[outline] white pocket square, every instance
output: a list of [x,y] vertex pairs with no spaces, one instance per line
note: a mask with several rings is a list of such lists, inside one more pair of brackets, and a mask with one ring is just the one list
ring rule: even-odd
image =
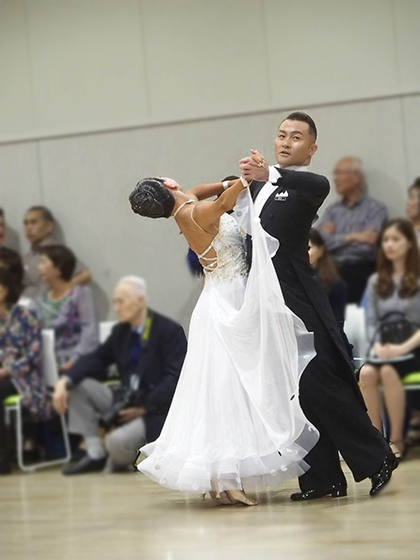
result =
[[286,192],[277,193],[275,196],[275,201],[284,201],[288,199],[289,195],[288,191],[284,191]]

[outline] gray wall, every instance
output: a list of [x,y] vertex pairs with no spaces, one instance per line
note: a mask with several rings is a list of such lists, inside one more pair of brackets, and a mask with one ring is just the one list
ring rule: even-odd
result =
[[8,223],[19,238],[21,250],[27,250],[21,226],[23,213],[30,204],[43,203],[53,210],[64,232],[65,241],[93,271],[102,318],[110,315],[106,297],[121,274],[141,274],[148,280],[151,305],[186,323],[201,284],[190,277],[185,265],[186,245],[171,221],[148,221],[132,215],[127,203],[127,195],[137,179],[150,174],[171,175],[187,187],[237,172],[237,160],[255,146],[270,159],[277,123],[287,110],[299,108],[309,111],[319,125],[319,148],[312,169],[330,176],[335,161],[343,155],[353,154],[365,160],[370,193],[387,203],[391,215],[401,215],[407,186],[420,172],[420,68],[418,64],[420,1],[294,1],[252,1],[76,0],[0,0],[0,206],[6,208]]

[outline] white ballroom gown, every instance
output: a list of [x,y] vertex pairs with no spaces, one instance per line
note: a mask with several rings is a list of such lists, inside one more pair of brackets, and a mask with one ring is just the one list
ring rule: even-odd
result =
[[[303,323],[286,306],[271,259],[279,244],[263,230],[254,209],[250,194],[248,190],[241,196],[235,211],[236,218],[226,214],[221,217],[219,231],[212,244],[217,254],[217,267],[205,273],[205,285],[192,315],[189,333],[188,349],[172,404],[160,436],[157,440],[142,447],[140,451],[145,458],[136,468],[165,487],[186,492],[204,493],[212,489],[223,491],[275,484],[300,475],[309,469],[303,458],[317,442],[319,435],[303,414],[299,404],[299,379],[306,366],[315,355],[312,333],[308,333]],[[253,262],[248,276],[245,247],[241,226],[253,235]]]

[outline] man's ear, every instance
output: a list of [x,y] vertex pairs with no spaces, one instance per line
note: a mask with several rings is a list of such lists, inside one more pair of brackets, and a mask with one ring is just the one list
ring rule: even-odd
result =
[[315,144],[313,144],[310,148],[310,156],[313,157],[316,152],[318,148],[319,147]]

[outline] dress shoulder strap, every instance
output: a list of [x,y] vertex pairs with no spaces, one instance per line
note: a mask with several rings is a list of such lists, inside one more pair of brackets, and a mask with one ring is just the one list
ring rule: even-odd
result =
[[192,199],[190,199],[188,200],[179,206],[179,207],[176,211],[173,216],[175,218],[180,211],[188,204],[195,203],[197,203],[197,201]]

